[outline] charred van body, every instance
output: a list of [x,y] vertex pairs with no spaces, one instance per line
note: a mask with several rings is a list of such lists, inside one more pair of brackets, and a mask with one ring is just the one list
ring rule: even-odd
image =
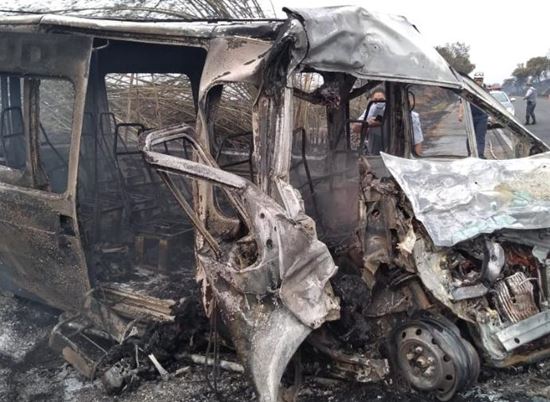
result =
[[[335,377],[367,382],[401,375],[411,386],[446,400],[475,383],[481,363],[503,367],[540,360],[550,354],[550,282],[549,157],[547,145],[531,134],[483,89],[451,69],[405,18],[376,15],[356,7],[287,11],[287,20],[130,22],[53,16],[13,17],[0,20],[0,278],[2,287],[65,311],[49,342],[87,377],[102,376],[109,391],[116,392],[130,379],[147,371],[137,358],[144,355],[161,376],[169,375],[154,354],[192,338],[195,329],[206,323],[181,320],[196,313],[193,302],[200,299],[203,311],[233,345],[242,365],[225,365],[247,373],[261,401],[278,401],[280,382],[285,369],[302,344],[326,361]],[[129,90],[142,90],[170,82],[170,94],[155,89],[140,103],[113,108],[114,88],[131,75]],[[490,130],[483,156],[477,149],[469,104],[482,109],[500,123],[498,129]],[[377,125],[359,116],[374,106],[366,96],[376,89],[386,94]],[[163,95],[171,98],[177,119],[166,122],[159,114],[144,122]],[[242,119],[241,125],[230,124],[228,112]]]

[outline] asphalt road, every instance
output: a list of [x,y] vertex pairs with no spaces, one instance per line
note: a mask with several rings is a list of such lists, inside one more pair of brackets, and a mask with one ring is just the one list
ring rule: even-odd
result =
[[[424,114],[423,128],[425,132],[423,157],[435,157],[445,155],[465,156],[469,153],[466,148],[466,140],[464,128],[458,121],[458,108],[451,104],[444,113],[436,116],[437,120],[430,125],[428,114]],[[512,142],[505,130],[497,128],[488,131],[487,135],[485,156],[490,159],[504,159],[513,155]],[[537,125],[528,125],[524,127],[550,146],[550,99],[543,97],[539,97],[535,111],[537,121]],[[520,96],[516,96],[514,103],[516,117],[522,125],[525,121],[526,102]]]

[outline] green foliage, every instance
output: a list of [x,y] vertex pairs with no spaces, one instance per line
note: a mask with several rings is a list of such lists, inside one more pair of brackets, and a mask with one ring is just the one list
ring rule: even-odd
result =
[[443,46],[436,46],[436,49],[445,60],[456,70],[462,73],[467,74],[471,73],[475,69],[475,65],[471,62],[469,53],[470,47],[462,42],[456,42],[452,43],[448,43]]
[[549,67],[549,59],[543,56],[541,57],[534,57],[529,59],[526,64],[526,67],[530,74],[535,80],[539,82],[541,74],[546,75],[546,71]]
[[546,79],[547,72],[550,68],[550,58],[543,56],[529,58],[526,63],[521,63],[513,70],[512,74],[518,81],[523,82],[530,76],[532,77],[535,82],[539,82],[541,75]]
[[516,77],[518,81],[522,82],[526,80],[530,74],[528,70],[524,65],[523,63],[519,63],[512,73],[512,76]]

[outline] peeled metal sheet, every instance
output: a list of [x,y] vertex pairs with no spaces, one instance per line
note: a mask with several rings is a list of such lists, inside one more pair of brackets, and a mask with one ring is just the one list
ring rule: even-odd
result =
[[550,227],[550,152],[530,157],[507,160],[489,160],[470,158],[449,161],[428,159],[413,160],[382,154],[385,165],[404,191],[411,203],[416,217],[423,223],[436,246],[451,246],[484,233],[491,233],[500,229],[540,229]]
[[284,9],[290,17],[294,17],[302,23],[307,36],[307,44],[303,44],[307,51],[301,63],[321,71],[345,72],[360,78],[373,78],[394,79],[406,82],[430,82],[451,87],[461,88],[461,82],[453,73],[445,61],[430,44],[425,41],[416,28],[404,17],[374,13],[357,6],[345,6],[308,9]]

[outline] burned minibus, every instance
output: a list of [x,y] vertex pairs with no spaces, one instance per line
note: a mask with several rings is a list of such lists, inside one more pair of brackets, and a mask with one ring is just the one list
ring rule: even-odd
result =
[[[175,332],[194,326],[192,320],[182,321],[189,299],[198,294],[204,311],[234,349],[261,401],[277,401],[282,376],[294,355],[321,360],[330,376],[364,382],[397,378],[444,401],[476,383],[481,363],[501,368],[536,361],[550,355],[550,231],[550,158],[547,145],[530,133],[481,87],[452,69],[405,18],[374,14],[356,6],[302,10],[286,9],[286,20],[184,21],[125,21],[49,15],[2,18],[0,25],[0,285],[6,290],[65,311],[50,337],[50,345],[87,377],[102,377],[114,387],[140,371],[141,349],[115,373],[105,365],[112,343],[119,347],[166,323]],[[470,105],[481,108],[500,124],[488,132],[483,155],[477,148]],[[384,106],[376,125],[364,118],[376,103],[368,99],[373,90],[385,93]],[[132,91],[139,91],[138,101],[116,102]],[[162,359],[152,358],[162,375]]]

